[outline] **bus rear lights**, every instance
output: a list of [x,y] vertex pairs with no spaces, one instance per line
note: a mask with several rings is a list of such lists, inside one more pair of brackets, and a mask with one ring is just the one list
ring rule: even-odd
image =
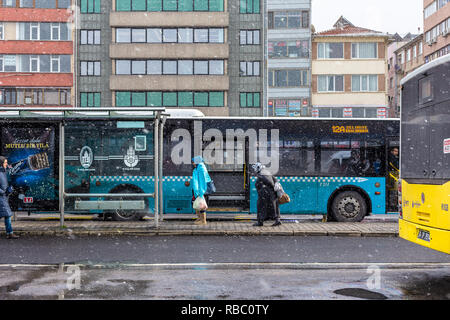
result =
[[376,188],[378,188],[382,185],[378,182],[376,182],[375,185]]
[[375,192],[375,195],[381,195],[381,192],[377,192],[379,191]]
[[97,180],[95,184],[98,188],[101,184],[99,180]]

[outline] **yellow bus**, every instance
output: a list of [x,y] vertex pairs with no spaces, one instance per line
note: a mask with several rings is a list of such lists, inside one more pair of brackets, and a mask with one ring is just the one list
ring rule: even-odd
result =
[[450,104],[450,55],[446,55],[422,66],[404,78],[401,83],[402,87],[400,145],[401,145],[400,160],[399,207],[400,212],[399,227],[399,236],[404,239],[432,249],[450,254]]

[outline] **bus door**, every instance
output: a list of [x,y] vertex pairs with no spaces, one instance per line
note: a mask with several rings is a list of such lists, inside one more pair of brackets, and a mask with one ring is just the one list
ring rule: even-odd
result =
[[[244,141],[235,141],[233,147],[227,146],[224,138],[222,148],[223,156],[218,156],[212,153],[204,146],[211,142],[204,142],[203,155],[209,174],[216,187],[216,191],[213,195],[209,196],[209,211],[223,211],[240,212],[248,209],[249,189],[248,144],[248,138]],[[216,161],[219,159],[224,159],[221,161]]]
[[398,138],[387,138],[386,145],[386,165],[385,163],[386,171],[386,204],[387,212],[398,212],[398,192],[399,168],[399,142]]

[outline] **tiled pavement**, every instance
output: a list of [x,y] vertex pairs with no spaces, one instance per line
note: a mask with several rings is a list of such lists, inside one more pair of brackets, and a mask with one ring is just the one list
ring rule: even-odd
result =
[[[271,226],[274,221],[267,221],[263,227],[253,227],[254,217],[248,216],[238,218],[229,216],[225,218],[216,216],[212,217],[207,225],[193,225],[193,216],[165,216],[164,221],[160,221],[158,227],[155,227],[155,223],[152,218],[147,218],[143,221],[124,222],[104,221],[91,217],[66,218],[62,228],[57,217],[18,217],[12,224],[15,233],[25,235],[108,235],[137,235],[142,236],[165,235],[238,235],[291,236],[295,235],[314,236],[398,236],[398,222],[396,217],[382,218],[366,218],[363,222],[355,223],[322,222],[319,218],[312,219],[296,216],[283,216],[282,225],[275,227]],[[4,234],[4,228],[0,233]]]

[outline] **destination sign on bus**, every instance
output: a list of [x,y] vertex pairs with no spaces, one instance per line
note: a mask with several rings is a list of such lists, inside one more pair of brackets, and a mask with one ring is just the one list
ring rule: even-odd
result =
[[369,133],[368,126],[355,126],[351,125],[343,126],[334,125],[336,126],[332,126],[332,132],[335,133]]

